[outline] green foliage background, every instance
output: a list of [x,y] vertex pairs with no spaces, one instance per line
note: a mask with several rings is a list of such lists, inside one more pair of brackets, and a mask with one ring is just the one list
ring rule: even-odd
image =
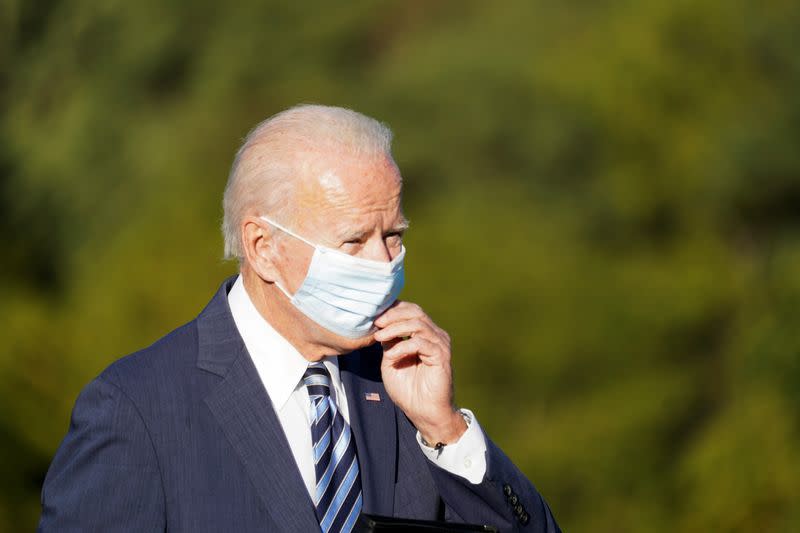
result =
[[72,404],[81,387],[118,356],[136,350],[196,315],[234,265],[221,261],[220,202],[228,168],[241,137],[259,120],[300,101],[350,106],[389,123],[396,133],[395,154],[406,181],[406,211],[411,220],[405,298],[419,302],[453,337],[459,402],[474,409],[485,428],[540,488],[566,531],[800,531],[800,3],[787,1],[655,0],[644,2],[588,2],[572,0],[330,2],[0,0],[0,233],[3,238],[0,291],[0,530],[30,530],[37,522],[40,481],[67,426]]

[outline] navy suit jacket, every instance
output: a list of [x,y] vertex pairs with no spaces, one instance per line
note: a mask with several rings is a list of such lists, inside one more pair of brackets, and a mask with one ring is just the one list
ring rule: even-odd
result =
[[[198,317],[145,349],[118,360],[84,388],[76,401],[68,432],[55,455],[43,485],[40,531],[160,531],[215,532],[232,531],[309,532],[320,531],[312,504],[275,411],[232,318],[226,296],[234,278],[228,279]],[[423,455],[415,438],[416,430],[402,412],[391,402],[380,379],[380,345],[339,357],[339,366],[346,393],[362,476],[363,512],[400,517],[491,524],[508,531],[554,532],[559,530],[545,502],[526,478],[489,439],[485,480],[476,486],[435,466]],[[365,401],[366,393],[378,393],[382,401]]]

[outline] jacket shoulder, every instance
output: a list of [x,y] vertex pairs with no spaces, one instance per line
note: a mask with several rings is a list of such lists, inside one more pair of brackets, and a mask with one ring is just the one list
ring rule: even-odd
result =
[[110,364],[98,377],[128,393],[139,390],[147,390],[163,379],[177,380],[182,375],[186,375],[187,370],[196,366],[198,349],[197,319],[179,327],[147,347],[117,360]]

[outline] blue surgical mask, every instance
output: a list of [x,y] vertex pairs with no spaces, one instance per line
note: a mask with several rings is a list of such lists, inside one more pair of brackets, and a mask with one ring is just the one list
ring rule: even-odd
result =
[[334,249],[315,244],[266,217],[260,217],[273,226],[313,247],[314,251],[306,276],[293,296],[277,281],[278,287],[303,314],[321,326],[339,335],[350,338],[357,338],[365,336],[372,332],[374,320],[395,302],[404,285],[403,261],[405,256],[405,246],[391,262],[374,261],[353,256]]

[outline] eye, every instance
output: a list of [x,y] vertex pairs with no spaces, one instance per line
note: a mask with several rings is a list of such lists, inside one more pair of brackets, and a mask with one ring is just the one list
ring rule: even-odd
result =
[[402,241],[403,233],[404,232],[398,231],[392,232],[385,235],[385,239],[388,244],[398,244]]
[[349,251],[358,249],[359,247],[363,245],[363,239],[359,238],[349,238],[344,240],[341,246],[344,249]]

